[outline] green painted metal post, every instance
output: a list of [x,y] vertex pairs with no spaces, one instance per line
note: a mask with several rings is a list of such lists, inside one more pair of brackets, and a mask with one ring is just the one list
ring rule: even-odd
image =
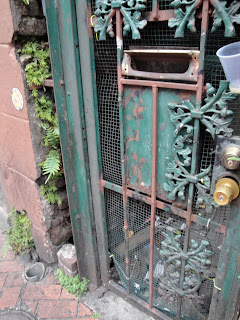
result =
[[100,285],[100,280],[95,229],[90,182],[88,162],[88,155],[86,139],[84,111],[81,80],[81,73],[79,61],[78,42],[74,1],[69,0],[65,1],[58,1],[46,0],[46,14],[51,54],[56,103],[59,121],[59,126],[63,161],[71,215],[74,240],[77,252],[79,272],[81,277],[86,276],[96,286]]
[[102,177],[101,155],[100,146],[97,94],[95,70],[94,52],[93,35],[93,31],[90,27],[90,20],[92,12],[90,0],[76,0],[76,14],[78,31],[79,47],[83,93],[84,108],[86,125],[87,142],[89,158],[90,174],[94,212],[97,229],[97,238],[99,261],[102,283],[107,283],[109,279],[108,245],[107,242],[107,229],[105,213],[104,198],[104,193],[100,191],[99,182]]
[[217,277],[215,281],[215,287],[213,293],[213,297],[210,310],[209,320],[222,320],[237,319],[239,315],[239,310],[236,309],[239,305],[240,287],[240,280],[238,277],[240,274],[240,257],[239,253],[240,235],[239,228],[240,230],[240,199],[238,198],[232,203],[229,218],[226,237],[223,246],[221,250],[220,260],[219,260]]

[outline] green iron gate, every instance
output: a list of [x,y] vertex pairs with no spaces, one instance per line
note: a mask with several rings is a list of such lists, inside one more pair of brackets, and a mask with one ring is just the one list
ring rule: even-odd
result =
[[[240,146],[239,104],[238,96],[230,92],[219,61],[215,54],[221,46],[238,40],[240,3],[236,1],[202,0],[118,0],[68,1],[46,1],[48,24],[54,74],[55,92],[59,113],[64,165],[65,170],[73,160],[73,168],[66,172],[67,184],[75,238],[78,251],[80,273],[87,276],[98,286],[100,269],[102,282],[160,319],[187,319],[191,320],[212,319],[237,319],[239,303],[239,252],[240,234],[238,230],[240,215],[238,199],[240,175],[238,162],[227,160],[230,156],[239,154]],[[74,155],[78,146],[83,158],[80,162]],[[74,124],[79,122],[80,138]],[[75,189],[84,185],[83,192]],[[91,259],[84,251],[92,252]],[[71,113],[79,108],[80,112]]]

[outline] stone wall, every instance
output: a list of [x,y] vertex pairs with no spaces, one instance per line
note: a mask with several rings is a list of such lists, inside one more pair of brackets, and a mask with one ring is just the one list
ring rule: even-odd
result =
[[[29,35],[42,36],[46,35],[46,25],[41,6],[41,1],[31,0],[29,6],[24,5],[21,0],[2,0],[0,14],[0,123],[0,182],[9,211],[12,206],[17,209],[26,211],[32,223],[33,227],[32,232],[38,254],[41,259],[49,263],[55,262],[57,258],[56,253],[60,246],[68,240],[71,236],[71,227],[64,178],[62,182],[61,196],[63,200],[62,205],[58,206],[49,205],[41,197],[39,191],[39,180],[41,180],[41,171],[38,164],[42,160],[45,153],[41,141],[41,137],[35,116],[35,108],[31,94],[26,85],[24,72],[19,62],[15,47],[15,42],[16,36],[24,36]],[[13,91],[17,100],[14,105],[12,98]]]

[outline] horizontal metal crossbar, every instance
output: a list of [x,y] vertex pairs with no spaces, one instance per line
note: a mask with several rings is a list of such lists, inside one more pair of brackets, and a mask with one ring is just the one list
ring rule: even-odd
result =
[[[204,227],[212,229],[215,232],[225,235],[226,231],[226,227],[209,219],[207,219],[196,214],[192,214],[191,217],[191,221],[200,225]],[[187,218],[187,211],[164,202],[159,200],[156,200],[156,207],[161,210],[168,212],[170,212],[185,219]],[[142,194],[138,192],[127,188],[127,196],[136,200],[141,201],[147,204],[151,205],[152,201],[151,197]],[[123,194],[123,188],[120,186],[102,179],[99,183],[102,190],[103,192],[103,188],[105,188],[114,191],[118,193]]]
[[127,85],[140,86],[151,87],[155,86],[158,88],[175,89],[184,90],[195,91],[198,89],[198,85],[182,83],[168,82],[161,81],[163,82],[157,81],[143,80],[127,79],[121,78],[120,82],[121,82],[122,85]]

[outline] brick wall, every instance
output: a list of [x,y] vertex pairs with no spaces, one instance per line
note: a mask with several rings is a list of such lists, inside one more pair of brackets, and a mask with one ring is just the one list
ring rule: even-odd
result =
[[[37,251],[41,259],[49,263],[56,262],[56,253],[60,246],[53,245],[48,231],[52,225],[49,217],[53,214],[50,207],[43,203],[39,193],[39,188],[36,182],[42,172],[37,165],[36,156],[36,145],[31,141],[37,141],[34,136],[32,120],[29,111],[30,107],[28,106],[29,98],[29,92],[25,85],[23,71],[18,61],[12,41],[16,30],[20,26],[15,21],[20,19],[16,14],[16,5],[12,11],[10,4],[10,0],[2,0],[0,14],[0,182],[8,209],[12,207],[17,209],[26,211],[32,223],[33,227],[32,231]],[[17,110],[13,104],[11,96],[13,88],[17,88],[20,92],[23,98],[23,106],[22,110]],[[16,0],[20,3],[22,1]]]

